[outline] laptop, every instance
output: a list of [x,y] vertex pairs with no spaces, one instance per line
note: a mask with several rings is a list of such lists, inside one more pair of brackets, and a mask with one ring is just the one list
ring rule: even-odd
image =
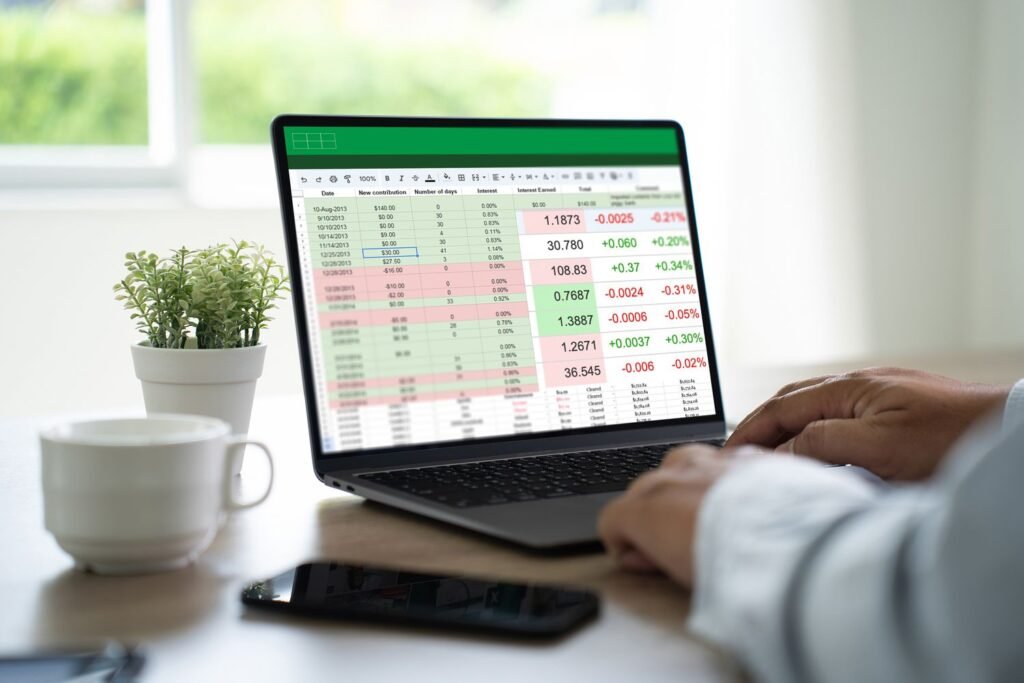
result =
[[272,122],[272,133],[315,475],[325,484],[378,502],[539,550],[595,543],[598,512],[642,473],[657,466],[668,447],[685,442],[722,442],[725,428],[683,133],[674,121],[459,119],[281,115]]

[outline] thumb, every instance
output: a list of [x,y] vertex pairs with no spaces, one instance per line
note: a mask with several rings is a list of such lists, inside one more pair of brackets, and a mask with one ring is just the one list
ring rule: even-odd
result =
[[617,561],[624,569],[635,572],[644,573],[651,573],[659,571],[658,566],[638,549],[630,548],[617,557]]
[[834,464],[852,464],[872,469],[872,465],[879,455],[881,446],[876,432],[861,420],[855,419],[825,419],[809,423],[800,433],[777,447],[775,451],[805,456],[824,462]]

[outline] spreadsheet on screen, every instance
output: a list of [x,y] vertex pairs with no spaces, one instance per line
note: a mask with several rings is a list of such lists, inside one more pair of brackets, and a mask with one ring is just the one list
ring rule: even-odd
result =
[[338,452],[711,415],[715,408],[685,192],[674,128],[608,128],[364,127],[284,127],[285,145],[301,273],[312,369],[323,451]]

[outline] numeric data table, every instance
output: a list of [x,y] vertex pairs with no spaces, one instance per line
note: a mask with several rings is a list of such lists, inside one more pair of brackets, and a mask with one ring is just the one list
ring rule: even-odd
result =
[[684,193],[678,170],[673,167],[657,184],[622,182],[556,184],[509,182],[447,185],[425,182],[392,189],[338,190],[311,189],[298,192],[293,205],[298,230],[325,450],[343,450],[577,428],[714,414],[704,319]]

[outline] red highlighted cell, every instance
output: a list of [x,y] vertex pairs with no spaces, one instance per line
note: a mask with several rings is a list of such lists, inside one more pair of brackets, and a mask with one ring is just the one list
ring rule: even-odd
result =
[[412,299],[436,296],[438,291],[456,288],[462,290],[458,295],[471,295],[512,294],[525,292],[525,278],[521,268],[494,269],[489,263],[469,264],[464,263],[447,266],[435,264],[422,266],[403,266],[400,272],[388,272],[383,268],[319,269],[313,273],[318,303],[338,303],[373,300]]
[[526,234],[577,233],[586,232],[586,225],[583,210],[531,210],[521,212]]
[[565,259],[557,259],[534,260],[530,261],[531,276],[533,284],[539,285],[550,284],[577,283],[593,283],[593,271],[591,259],[587,258],[575,259]]
[[561,386],[586,385],[595,385],[605,383],[606,375],[603,361],[593,360],[589,361],[571,361],[544,363],[544,376],[547,385],[552,387]]
[[575,335],[540,337],[541,353],[544,362],[566,361],[571,362],[594,359],[603,359],[603,352],[601,348],[599,335],[593,334]]

